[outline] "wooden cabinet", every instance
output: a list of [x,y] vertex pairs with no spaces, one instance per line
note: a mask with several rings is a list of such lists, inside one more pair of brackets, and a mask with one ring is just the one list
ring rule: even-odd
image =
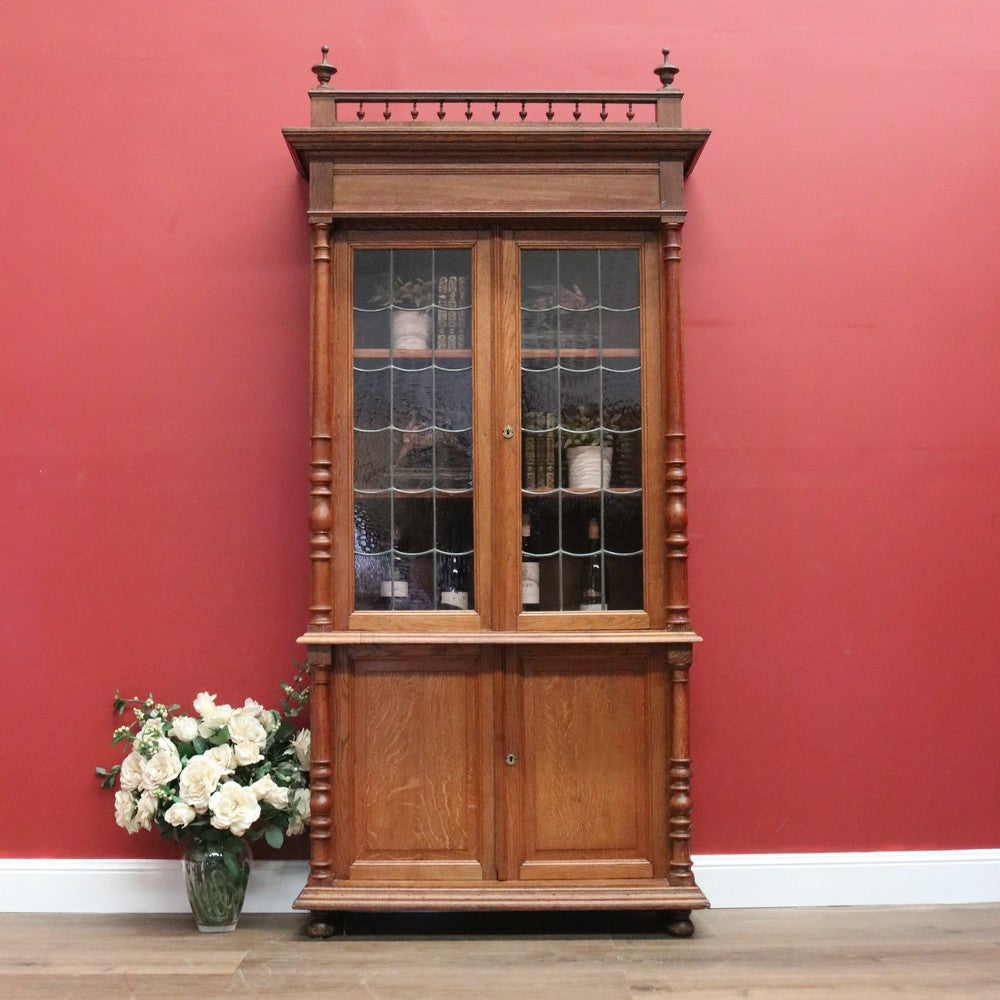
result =
[[311,874],[295,906],[314,910],[313,934],[327,934],[344,909],[647,908],[670,911],[668,930],[690,934],[690,910],[708,905],[691,874],[688,674],[695,635],[688,614],[680,263],[684,181],[709,133],[680,126],[680,99],[665,52],[659,90],[625,93],[337,92],[323,52],[309,127],[284,132],[308,184],[312,248],[311,608],[305,642],[313,670]]

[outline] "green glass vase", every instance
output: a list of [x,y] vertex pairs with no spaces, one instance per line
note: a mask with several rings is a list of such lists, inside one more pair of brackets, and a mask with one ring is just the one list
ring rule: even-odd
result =
[[236,928],[242,909],[252,861],[252,854],[249,843],[243,838],[233,837],[225,841],[193,839],[186,844],[184,856],[185,881],[189,902],[199,930],[203,932],[227,932]]

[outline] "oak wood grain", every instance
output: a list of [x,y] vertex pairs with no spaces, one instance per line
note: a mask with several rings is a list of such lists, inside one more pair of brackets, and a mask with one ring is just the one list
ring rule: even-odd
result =
[[[333,527],[333,557],[336,570],[332,580],[333,590],[331,601],[336,629],[347,629],[354,602],[354,527],[353,494],[350,488],[354,481],[354,414],[352,366],[349,361],[352,346],[353,284],[352,251],[346,235],[338,231],[334,236],[333,255],[336,293],[333,297],[329,352],[331,359],[331,378],[336,379],[332,392],[332,411],[331,428],[339,470],[337,488],[332,491]],[[313,400],[314,409],[320,404]]]
[[[511,439],[493,438],[499,443],[495,450],[495,474],[498,485],[496,556],[494,563],[498,587],[495,620],[497,627],[506,630],[515,629],[522,603],[521,582],[521,437],[518,433]],[[505,231],[497,235],[495,263],[499,270],[495,282],[497,302],[494,314],[497,328],[494,351],[497,411],[494,419],[498,425],[508,424],[513,428],[521,428],[520,309],[519,251],[512,232]]]
[[541,645],[562,644],[585,645],[686,644],[703,642],[702,637],[692,632],[654,631],[608,631],[596,629],[584,632],[539,631],[514,631],[484,630],[476,632],[383,632],[349,631],[308,634],[299,637],[296,641],[303,644],[320,644],[358,646],[390,644],[407,645],[434,644],[473,645]]
[[351,878],[401,879],[422,876],[432,880],[493,876],[492,815],[485,807],[493,799],[491,771],[482,765],[492,749],[489,650],[461,649],[423,654],[376,650],[349,653],[350,737],[340,749],[345,761],[340,777],[346,785],[333,791],[351,802],[351,812],[339,834],[351,842],[348,873]]
[[344,122],[326,128],[286,129],[282,131],[302,174],[309,177],[312,164],[327,162],[439,163],[512,162],[648,162],[675,161],[683,163],[687,173],[710,136],[709,130],[666,127],[654,124],[634,125],[543,124],[526,122],[522,124],[466,125],[434,124],[417,122],[377,128],[362,124]]
[[682,909],[693,910],[707,908],[707,900],[698,888],[673,886],[663,880],[607,878],[591,879],[574,885],[571,879],[548,879],[534,881],[457,883],[441,885],[425,879],[408,884],[388,882],[384,879],[368,882],[354,880],[306,887],[293,904],[297,909],[318,910],[388,911],[423,910],[435,911],[492,909],[503,910],[535,910],[610,909],[633,910]]
[[333,458],[331,406],[330,331],[332,303],[330,233],[327,224],[312,225],[312,292],[311,315],[312,341],[312,398],[310,460],[310,556],[312,565],[309,626],[312,631],[333,628],[331,597],[332,462]]
[[520,878],[651,878],[663,865],[657,842],[665,839],[665,796],[653,777],[663,773],[656,763],[666,744],[663,713],[653,711],[654,691],[663,692],[657,656],[640,650],[608,656],[606,650],[581,651],[557,646],[544,648],[526,647],[511,652],[510,695],[506,701],[504,729],[518,762],[504,772],[514,791],[507,800],[508,839],[512,853],[505,866]]
[[651,430],[642,434],[642,475],[645,488],[643,496],[644,596],[645,606],[649,619],[647,627],[662,630],[666,624],[666,610],[664,605],[664,492],[661,487],[664,457],[662,436],[654,430],[662,427],[664,417],[663,346],[660,334],[661,320],[660,244],[656,234],[646,233],[642,246],[640,265],[640,290],[642,309],[640,313],[642,344],[642,426]]
[[459,165],[435,164],[420,167],[409,165],[378,169],[367,163],[335,169],[334,186],[338,211],[350,214],[368,211],[375,205],[380,214],[391,217],[402,211],[432,214],[445,208],[450,212],[474,211],[501,215],[516,205],[521,212],[553,212],[572,207],[581,212],[631,211],[653,214],[660,210],[659,167],[653,162],[640,172],[633,166],[622,170],[620,164],[610,163],[601,171],[578,172],[553,164],[545,170],[508,170],[501,167],[488,171],[468,171]]

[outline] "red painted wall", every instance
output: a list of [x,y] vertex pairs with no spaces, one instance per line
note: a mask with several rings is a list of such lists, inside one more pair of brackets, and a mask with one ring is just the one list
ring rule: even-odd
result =
[[51,2],[0,6],[0,113],[2,117],[0,279],[0,666],[3,683],[2,856],[170,855],[152,835],[129,837],[114,826],[110,794],[99,791],[91,768],[108,761],[114,689],[188,702],[200,689],[277,703],[277,681],[289,674],[307,603],[307,238],[303,191],[278,129],[308,122],[309,68],[326,40],[342,87],[652,87],[661,43],[681,68],[686,124],[715,129],[690,183],[685,253],[693,610],[702,634],[693,676],[696,853],[1000,847],[997,719],[1000,588],[1000,242],[998,13],[970,0],[902,6],[882,0],[827,5],[727,0],[665,8],[661,1],[513,3],[382,1],[337,9],[321,2]]

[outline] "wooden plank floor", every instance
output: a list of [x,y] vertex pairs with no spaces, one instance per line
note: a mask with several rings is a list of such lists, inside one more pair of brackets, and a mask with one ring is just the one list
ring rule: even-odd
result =
[[511,998],[515,1000],[637,1000],[662,997],[702,1000],[820,1000],[826,998],[915,1000],[1000,999],[1000,906],[705,911],[696,915],[696,936],[689,941],[664,938],[653,918],[643,914],[358,916],[349,919],[347,936],[319,942],[304,937],[304,915],[244,915],[237,932],[199,935],[188,916],[0,914],[0,999],[5,1000],[126,1000],[176,1000],[248,997],[257,1000],[382,1000]]

